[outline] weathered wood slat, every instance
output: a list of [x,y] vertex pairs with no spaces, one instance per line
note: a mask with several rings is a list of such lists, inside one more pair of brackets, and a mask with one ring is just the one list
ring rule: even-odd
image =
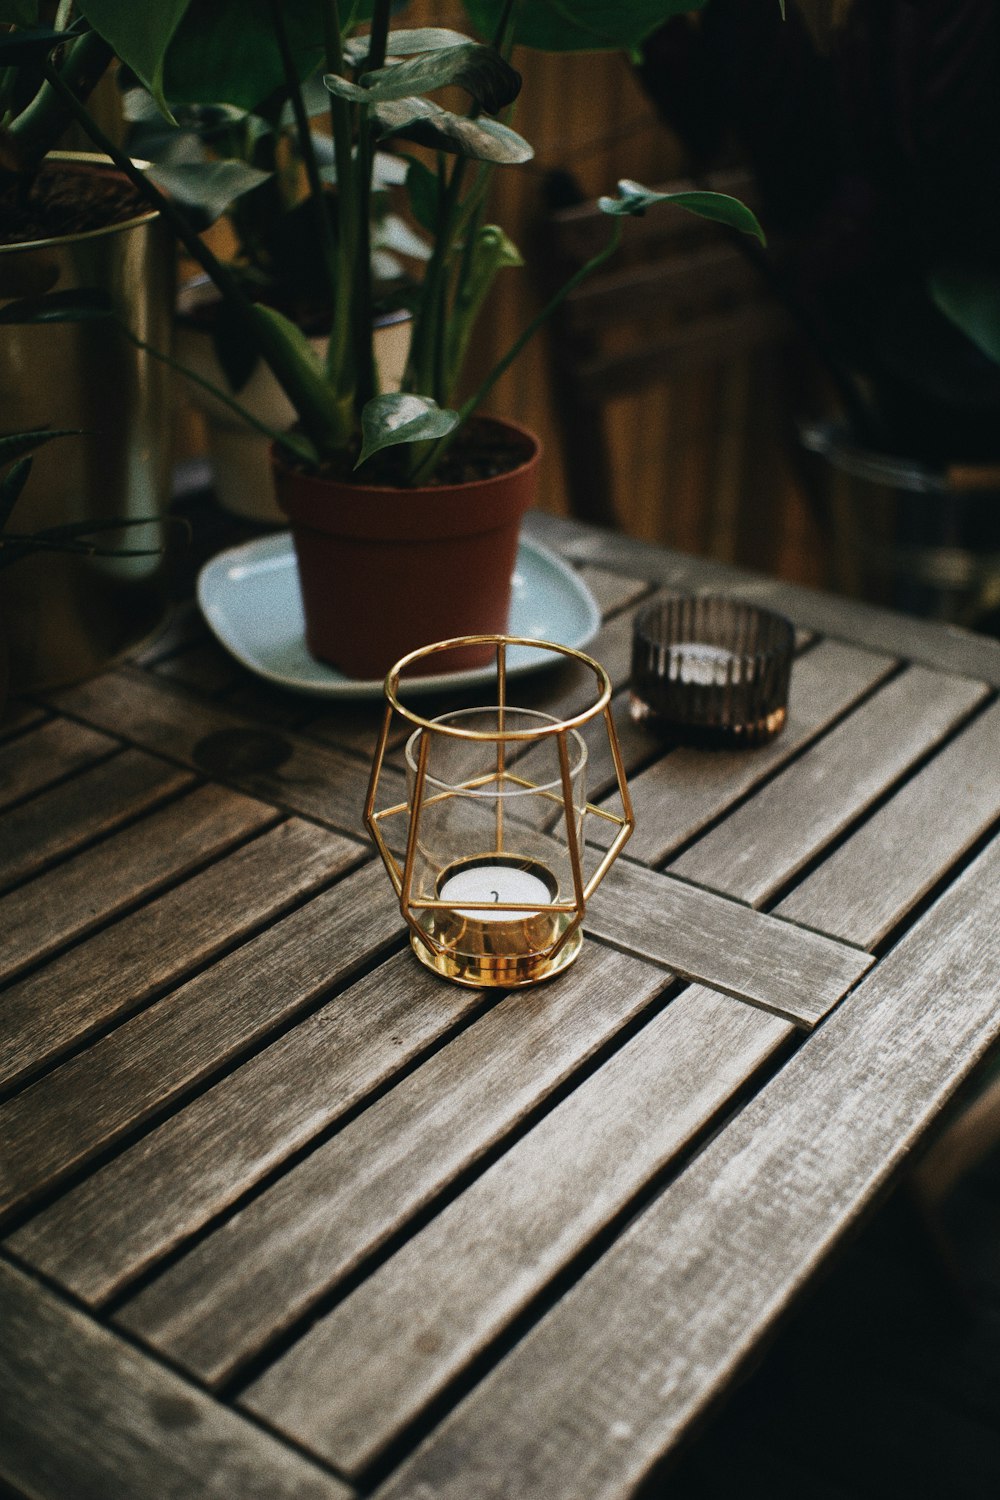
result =
[[402,921],[383,871],[370,866],[318,897],[21,1092],[0,1109],[0,1127],[10,1144],[0,1165],[0,1210],[32,1197],[255,1042],[357,968],[395,938]]
[[761,903],[864,811],[982,700],[987,690],[982,684],[913,666],[886,686],[723,823],[703,837],[668,867],[676,874],[756,905]]
[[321,1321],[240,1398],[242,1403],[356,1479],[547,1285],[712,1118],[763,1062],[794,1033],[790,1024],[696,987],[679,996],[424,1229]]
[[605,619],[636,603],[650,592],[650,586],[646,579],[626,576],[589,564],[580,570],[581,577],[593,594]]
[[593,563],[682,591],[716,591],[775,609],[822,635],[841,638],[865,647],[1000,686],[1000,640],[905,615],[776,579],[750,574],[732,565],[659,547],[653,549],[637,538],[601,530],[554,514],[535,511],[524,520],[525,533],[560,553],[567,560],[578,565]]
[[1000,816],[1000,704],[995,704],[943,750],[775,909],[778,914],[867,947],[874,947],[932,889],[945,872]]
[[829,1010],[872,963],[871,955],[693,886],[621,859],[614,865],[586,909],[586,930],[616,945],[669,967],[674,972],[702,982],[810,1026]]
[[248,1421],[101,1327],[16,1269],[0,1261],[0,1476],[35,1500],[92,1500],[99,1497],[132,1496],[150,1500],[235,1500],[350,1500],[350,1489]]
[[518,1125],[621,1029],[655,1000],[665,977],[633,958],[590,948],[567,975],[535,991],[516,991],[460,1035],[138,1295],[122,1318],[208,1380],[220,1381],[308,1308]]
[[154,675],[193,689],[207,697],[216,697],[236,685],[241,679],[241,670],[233,658],[213,640],[200,642],[174,654],[154,667]]
[[892,659],[834,641],[821,642],[795,662],[792,673],[788,720],[782,734],[768,745],[751,750],[709,752],[681,747],[670,751],[630,782],[637,826],[628,847],[629,858],[656,865],[767,778],[889,674],[895,664]]
[[276,805],[307,816],[358,837],[370,767],[358,758],[282,730],[268,729],[223,708],[185,695],[145,673],[125,668],[54,696],[53,701],[59,706],[142,747],[180,761]]
[[54,719],[24,734],[0,749],[0,808],[6,807],[22,798],[37,792],[47,785],[119,749],[117,741],[84,726],[62,719]]
[[200,788],[0,898],[0,978],[10,977],[25,965],[82,936],[110,918],[276,819],[272,808],[262,803],[212,785]]
[[240,940],[264,919],[276,917],[287,907],[366,856],[362,846],[294,818],[261,835],[0,993],[0,1086],[8,1087],[123,1014],[138,1008],[150,998]]
[[31,1233],[33,1243],[44,1241],[46,1270],[92,1303],[118,1293],[126,1282],[229,1205],[265,1173],[412,1064],[430,1045],[483,1003],[478,992],[443,985],[414,962],[409,950],[393,957],[210,1089],[61,1199]]
[[127,749],[5,813],[0,848],[0,885],[7,886],[34,874],[57,858],[153,807],[156,803],[193,782],[191,774],[140,751]]
[[510,1500],[544,1492],[547,1500],[583,1500],[626,1495],[716,1395],[907,1154],[911,1146],[1000,1032],[996,990],[1000,927],[1000,841],[993,842],[870,977],[672,1184],[377,1493],[380,1500],[465,1500],[470,1495]]
[[33,727],[40,726],[46,718],[45,711],[35,704],[25,699],[8,699],[0,713],[0,745],[11,737],[20,734]]

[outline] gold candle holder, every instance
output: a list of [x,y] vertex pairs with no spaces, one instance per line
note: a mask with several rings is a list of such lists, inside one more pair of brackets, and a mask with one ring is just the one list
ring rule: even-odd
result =
[[[514,988],[533,984],[565,970],[580,951],[586,903],[632,832],[635,823],[610,707],[611,685],[603,666],[574,648],[504,635],[481,635],[438,642],[408,654],[392,668],[385,679],[386,710],[373,765],[364,816],[394,886],[416,956],[431,970],[462,985]],[[495,703],[462,708],[429,720],[400,701],[400,679],[408,667],[430,655],[483,644],[495,647],[496,675]],[[514,707],[507,700],[507,648],[513,645],[538,648],[583,664],[596,678],[595,700],[579,714],[560,720],[538,710]],[[622,817],[587,803],[585,793],[587,750],[579,729],[603,716],[623,807]],[[375,810],[394,716],[398,714],[414,727],[405,746],[407,800]],[[617,832],[609,847],[595,852],[596,868],[587,874],[584,828],[588,816],[615,824]]]

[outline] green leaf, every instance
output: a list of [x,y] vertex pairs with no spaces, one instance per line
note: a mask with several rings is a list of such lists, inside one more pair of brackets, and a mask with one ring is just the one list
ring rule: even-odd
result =
[[987,268],[955,265],[940,269],[931,275],[929,282],[931,295],[937,307],[990,359],[1000,365],[1000,274]]
[[238,197],[267,181],[273,175],[235,159],[214,161],[162,163],[149,168],[148,175],[169,196],[189,209],[198,210],[196,229],[206,228],[222,215]]
[[[706,0],[530,0],[518,7],[515,37],[517,43],[541,50],[559,52],[596,50],[601,51],[635,51],[646,38],[673,16],[702,8]],[[464,7],[478,35],[492,39],[505,8],[505,0],[464,0]]]
[[155,5],[139,5],[122,0],[79,0],[79,9],[93,27],[113,48],[117,55],[147,87],[166,116],[171,117],[163,90],[165,53],[192,0],[161,0]]
[[114,317],[114,309],[109,294],[101,288],[79,288],[32,298],[19,299],[0,307],[0,325],[18,325],[94,321]]
[[425,99],[409,98],[378,105],[373,112],[381,138],[395,135],[423,146],[501,165],[519,164],[532,159],[534,150],[524,139],[511,129],[494,120],[472,120],[445,110]]
[[322,441],[345,442],[351,429],[350,399],[340,402],[326,377],[324,364],[301,329],[283,314],[261,304],[255,304],[252,309],[266,358],[311,437],[319,436]]
[[31,470],[33,460],[29,457],[25,457],[16,462],[0,483],[0,532],[2,532],[24,488]]
[[365,404],[362,414],[362,428],[363,444],[357,467],[383,448],[397,444],[439,438],[451,431],[459,422],[458,412],[441,408],[430,398],[404,393],[391,393],[377,396]]
[[382,103],[424,94],[443,87],[455,85],[462,87],[491,114],[495,114],[515,100],[520,90],[521,76],[493,48],[473,43],[465,44],[426,54],[364,74],[360,86],[336,74],[325,74],[324,83],[336,96],[364,104]]
[[[443,49],[470,42],[472,38],[449,28],[434,27],[392,30],[387,37],[386,56],[406,56]],[[347,40],[343,48],[345,59],[353,67],[360,66],[366,59],[369,49],[369,38],[366,36]]]
[[0,464],[8,463],[17,458],[34,451],[53,439],[64,436],[81,435],[84,429],[58,429],[43,427],[43,428],[4,434],[0,434]]
[[651,207],[664,203],[669,203],[702,217],[755,236],[762,244],[766,244],[764,233],[755,215],[743,203],[729,195],[705,191],[685,191],[669,193],[656,192],[628,179],[618,182],[619,197],[602,196],[598,201],[598,206],[602,212],[612,216],[642,216]]

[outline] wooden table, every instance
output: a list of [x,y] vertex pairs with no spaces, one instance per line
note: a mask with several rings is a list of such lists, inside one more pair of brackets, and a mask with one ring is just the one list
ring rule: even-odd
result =
[[[592,648],[621,691],[627,679],[631,611],[660,586],[719,588],[785,609],[800,628],[788,727],[771,747],[731,755],[664,748],[629,723],[623,691],[615,700],[639,827],[589,911],[583,956],[552,984],[507,995],[458,989],[430,976],[410,955],[388,881],[359,824],[379,710],[284,696],[251,679],[215,646],[190,608],[145,654],[95,680],[16,708],[0,743],[0,1057],[2,1165],[0,1476],[32,1496],[326,1500],[374,1491],[380,1500],[577,1500],[634,1494],[724,1390],[846,1233],[898,1172],[1000,1032],[999,642],[896,617],[538,516],[531,529],[584,571],[607,620]],[[529,701],[565,709],[576,687],[562,675],[522,680]],[[611,763],[597,755],[588,792],[597,802],[611,793]]]

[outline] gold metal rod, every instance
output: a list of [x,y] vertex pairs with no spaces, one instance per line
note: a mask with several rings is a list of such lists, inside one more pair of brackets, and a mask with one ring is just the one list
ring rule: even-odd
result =
[[502,852],[504,847],[504,822],[503,785],[505,774],[505,746],[504,735],[506,719],[506,643],[501,639],[497,644],[496,660],[498,705],[497,710],[496,771],[498,785],[495,800],[495,839],[497,852]]
[[453,900],[446,901],[441,899],[411,898],[409,904],[412,910],[432,910],[486,912],[534,913],[538,912],[563,914],[577,912],[577,903],[546,903],[476,902],[462,898],[460,906]]
[[385,711],[374,758],[364,809],[364,819],[367,824],[370,820],[373,813],[377,786],[388,740],[393,711],[390,703]]
[[419,728],[432,728],[437,732],[451,737],[472,740],[494,740],[496,736],[494,732],[469,730],[432,722],[404,705],[398,697],[400,675],[416,660],[459,646],[478,645],[522,645],[536,649],[540,647],[579,662],[593,673],[597,681],[599,692],[593,704],[578,714],[558,723],[519,731],[505,730],[503,736],[505,743],[540,740],[588,722],[604,710],[611,699],[612,685],[609,677],[602,665],[578,649],[556,643],[540,642],[533,638],[502,635],[475,635],[454,638],[417,649],[400,659],[386,676],[384,689],[387,700],[396,711]]
[[417,845],[417,835],[423,800],[423,790],[426,779],[426,770],[430,744],[429,734],[425,731],[421,736],[418,759],[411,801],[411,810],[406,852],[403,871],[403,881],[400,896],[400,905],[403,916],[412,927],[413,923],[409,910]]

